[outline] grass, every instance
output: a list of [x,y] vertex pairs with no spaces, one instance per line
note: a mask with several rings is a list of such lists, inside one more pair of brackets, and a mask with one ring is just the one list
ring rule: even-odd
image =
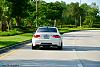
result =
[[0,36],[0,48],[8,46],[14,45],[21,42],[28,40],[30,40],[32,37],[32,33],[27,33],[18,35],[10,36]]
[[89,30],[100,30],[100,28],[87,28],[80,27],[76,28],[59,28],[59,30],[61,34],[69,32],[76,31]]
[[14,30],[12,30],[8,32],[0,32],[0,36],[11,36],[15,35],[22,34],[22,32]]

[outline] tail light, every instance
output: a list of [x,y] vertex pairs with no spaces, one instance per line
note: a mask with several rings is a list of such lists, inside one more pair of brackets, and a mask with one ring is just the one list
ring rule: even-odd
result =
[[41,36],[39,35],[33,35],[34,38],[39,38]]
[[62,38],[58,35],[54,35],[51,37],[56,38]]

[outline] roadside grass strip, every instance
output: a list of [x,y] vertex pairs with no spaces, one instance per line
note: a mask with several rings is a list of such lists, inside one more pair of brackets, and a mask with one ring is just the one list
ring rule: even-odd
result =
[[26,34],[22,34],[13,36],[0,36],[0,49],[6,47],[14,45],[28,40],[31,40],[32,36],[32,33],[24,33]]

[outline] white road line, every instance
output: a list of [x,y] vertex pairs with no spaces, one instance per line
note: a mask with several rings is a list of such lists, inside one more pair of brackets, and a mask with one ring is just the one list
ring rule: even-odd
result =
[[76,50],[74,49],[72,50],[76,52]]
[[85,67],[81,64],[80,60],[80,58],[78,56],[76,49],[73,49],[73,51],[75,51],[77,55],[78,59],[79,58],[79,62],[80,62],[78,65],[77,63],[78,67]]
[[83,65],[82,64],[78,64],[78,67],[83,67]]
[[[71,66],[69,65],[42,65],[45,66]],[[26,67],[31,66],[42,66],[40,65],[20,65],[23,66],[28,66]],[[73,64],[72,66],[74,66]]]

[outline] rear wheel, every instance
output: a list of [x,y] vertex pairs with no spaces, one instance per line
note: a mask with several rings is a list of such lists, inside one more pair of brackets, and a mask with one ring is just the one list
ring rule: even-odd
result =
[[61,41],[61,46],[58,46],[58,49],[61,50],[63,49],[62,44],[62,43]]
[[58,46],[58,50],[62,50],[62,46]]
[[35,45],[34,47],[32,43],[32,51],[34,49],[36,49],[36,47]]

